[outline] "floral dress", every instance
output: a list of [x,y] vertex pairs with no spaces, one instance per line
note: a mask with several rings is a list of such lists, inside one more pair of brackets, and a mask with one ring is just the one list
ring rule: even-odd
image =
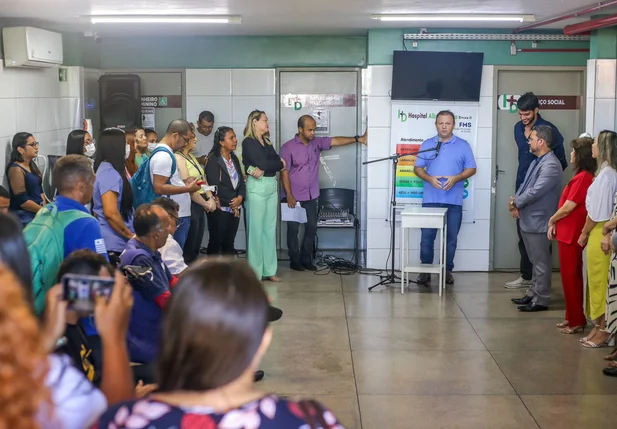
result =
[[296,402],[269,395],[222,414],[205,407],[184,408],[147,398],[143,399],[124,402],[111,407],[104,413],[95,429],[252,429],[345,429],[331,412],[316,402],[312,401]]
[[[611,252],[611,256],[608,279],[608,287],[606,301],[606,330],[609,334],[613,335],[617,334],[617,255],[615,252]],[[611,220],[617,216],[617,194],[615,194],[614,205]]]

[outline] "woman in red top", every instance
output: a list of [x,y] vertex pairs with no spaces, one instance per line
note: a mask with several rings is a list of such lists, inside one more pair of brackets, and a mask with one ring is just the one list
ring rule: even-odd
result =
[[587,214],[585,205],[585,201],[588,189],[592,183],[597,166],[597,162],[592,156],[592,147],[594,140],[590,137],[582,136],[571,142],[572,151],[570,157],[570,161],[574,168],[575,174],[563,190],[560,200],[558,211],[549,219],[548,239],[557,239],[559,253],[561,277],[566,307],[565,322],[557,324],[563,334],[573,334],[583,331],[586,325],[586,320],[583,309],[583,296],[584,292],[583,273],[583,248],[577,242],[585,223]]

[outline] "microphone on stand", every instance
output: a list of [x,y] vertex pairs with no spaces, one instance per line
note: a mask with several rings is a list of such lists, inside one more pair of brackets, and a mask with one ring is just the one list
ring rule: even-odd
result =
[[438,137],[438,141],[435,150],[436,151],[435,158],[438,156],[442,145],[442,141],[441,137]]

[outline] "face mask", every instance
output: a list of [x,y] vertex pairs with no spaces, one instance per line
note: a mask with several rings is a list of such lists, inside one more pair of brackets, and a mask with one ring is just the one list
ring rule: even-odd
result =
[[84,155],[91,158],[95,154],[96,150],[95,144],[93,143],[89,143],[91,144],[86,145]]
[[129,145],[125,145],[125,160],[127,160],[129,158],[130,154],[130,147]]
[[153,143],[148,143],[148,150],[152,152],[156,147],[158,143],[159,142],[151,142]]

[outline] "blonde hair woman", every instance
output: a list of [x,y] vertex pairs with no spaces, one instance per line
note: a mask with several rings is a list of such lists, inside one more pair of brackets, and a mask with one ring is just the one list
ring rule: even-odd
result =
[[[191,215],[189,231],[183,250],[184,252],[183,256],[186,264],[194,262],[199,256],[204,233],[206,226],[206,212],[213,212],[216,208],[216,204],[211,192],[202,190],[195,193],[191,194]],[[190,178],[195,178],[197,182],[202,182],[207,185],[204,169],[193,154],[196,148],[197,140],[193,124],[191,124],[191,137],[188,143],[180,150],[175,152],[175,155],[182,180],[186,181]]]
[[578,241],[579,245],[587,247],[586,257],[587,271],[587,286],[586,315],[593,320],[595,326],[589,335],[580,340],[584,347],[591,348],[606,347],[611,335],[606,331],[606,302],[610,256],[603,251],[601,244],[603,240],[603,228],[612,215],[614,198],[617,191],[617,132],[604,130],[597,136],[592,147],[592,157],[597,158],[599,170],[587,193],[586,202],[587,216],[584,228]]
[[276,227],[278,203],[278,184],[275,174],[285,168],[284,160],[276,153],[269,139],[269,125],[268,118],[265,112],[256,110],[249,114],[244,132],[245,137],[242,143],[242,160],[247,176],[247,199],[245,204],[247,217],[247,228],[248,232],[247,255],[248,262],[259,278],[278,282],[282,281],[276,276],[277,268]]

